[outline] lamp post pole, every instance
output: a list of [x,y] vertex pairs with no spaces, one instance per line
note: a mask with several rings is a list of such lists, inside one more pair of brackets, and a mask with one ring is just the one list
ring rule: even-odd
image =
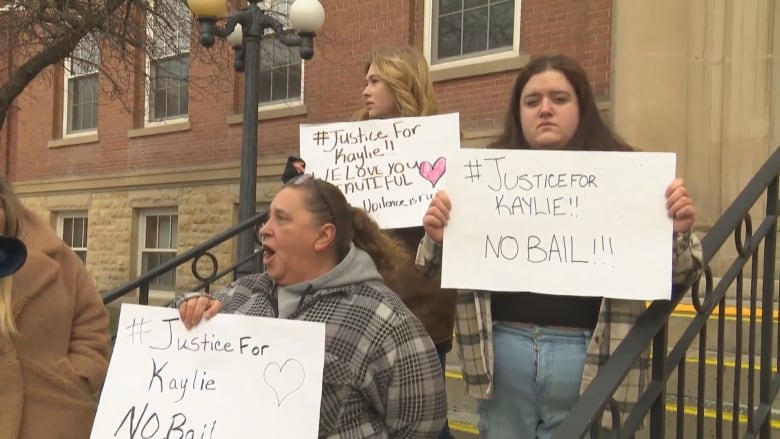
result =
[[[262,12],[257,5],[256,0],[250,2],[248,9],[250,20],[243,33],[244,77],[244,101],[242,131],[242,142],[239,184],[239,223],[253,216],[256,211],[256,188],[258,151],[258,107],[259,103],[258,86],[260,46],[263,30],[261,23]],[[254,253],[255,234],[253,228],[240,233],[237,238],[237,259],[241,260]],[[237,267],[237,276],[241,276],[253,272],[256,268],[247,262]]]
[[[215,42],[215,36],[228,39],[235,50],[235,71],[245,71],[243,121],[239,192],[239,222],[246,220],[255,215],[258,150],[258,106],[259,102],[258,89],[260,53],[260,42],[268,28],[274,31],[265,37],[275,37],[286,46],[299,48],[301,59],[308,60],[313,57],[313,40],[316,32],[324,22],[324,10],[318,0],[295,0],[289,7],[290,20],[295,30],[285,30],[282,22],[259,7],[260,0],[248,0],[249,5],[240,11],[234,13],[227,17],[223,28],[216,25],[217,19],[223,15],[226,0],[188,0],[188,5],[199,22],[200,28],[200,43],[205,47],[212,47]],[[257,269],[249,263],[250,256],[254,254],[255,235],[253,230],[247,230],[238,234],[237,261],[244,261],[237,268],[238,277],[253,272]]]

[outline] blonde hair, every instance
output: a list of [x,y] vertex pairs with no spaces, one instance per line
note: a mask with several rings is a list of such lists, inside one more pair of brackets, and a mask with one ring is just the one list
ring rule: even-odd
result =
[[[392,92],[395,100],[396,107],[402,117],[423,116],[437,114],[438,110],[429,73],[428,63],[420,51],[410,46],[391,46],[376,49],[369,57],[365,65],[365,72],[367,73],[371,65],[375,66],[380,78],[388,85]],[[364,108],[357,115],[358,120],[369,120],[368,110]]]
[[[20,217],[22,209],[21,203],[5,179],[0,176],[0,202],[5,213],[4,235],[18,237],[21,231],[21,222]],[[12,296],[12,276],[7,276],[0,279],[0,338],[7,338],[17,333],[16,325],[13,317]]]

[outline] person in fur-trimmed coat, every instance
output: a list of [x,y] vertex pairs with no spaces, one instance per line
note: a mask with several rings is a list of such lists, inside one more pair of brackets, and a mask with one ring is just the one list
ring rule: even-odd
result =
[[96,395],[103,383],[107,369],[109,350],[108,314],[81,260],[53,231],[43,219],[22,206],[5,181],[0,176],[0,234],[20,238],[28,250],[25,264],[14,274],[0,279],[0,439],[85,439],[89,437],[96,410]]

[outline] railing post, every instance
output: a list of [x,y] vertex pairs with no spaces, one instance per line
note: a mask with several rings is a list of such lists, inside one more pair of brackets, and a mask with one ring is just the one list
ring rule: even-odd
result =
[[139,296],[139,304],[144,305],[148,305],[149,303],[149,282],[144,282],[144,283],[140,285]]
[[[651,376],[654,382],[665,383],[666,362],[668,343],[668,323],[666,323],[653,338],[652,349]],[[659,438],[666,437],[665,432],[665,413],[666,391],[664,385],[657,396],[652,405],[650,411],[650,438]]]
[[[772,342],[774,338],[772,333],[774,316],[774,288],[777,224],[778,186],[779,181],[777,174],[768,187],[766,195],[766,218],[775,217],[764,241],[763,270],[762,301],[761,340],[759,399],[761,406],[771,408],[772,404],[770,391],[771,387],[773,370],[772,366],[773,352]],[[768,414],[761,423],[759,437],[763,439],[769,439],[771,435],[771,410],[768,410]]]

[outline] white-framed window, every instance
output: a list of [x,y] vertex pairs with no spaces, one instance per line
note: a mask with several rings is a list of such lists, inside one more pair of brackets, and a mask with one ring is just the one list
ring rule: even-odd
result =
[[[298,48],[285,46],[276,38],[269,37],[261,40],[260,47],[259,92],[259,101],[261,106],[265,106],[283,103],[302,101],[303,73],[303,63]],[[286,29],[290,27],[289,18],[289,7],[292,1],[284,0],[266,0],[259,5],[264,9],[272,11],[273,15],[285,24]]]
[[57,214],[57,233],[66,244],[71,248],[85,264],[87,259],[88,216],[86,211],[76,211],[74,212],[61,212]]
[[64,83],[63,124],[63,136],[93,132],[97,129],[99,91],[98,74],[98,68],[100,61],[100,50],[98,38],[95,34],[88,34],[79,41],[69,58],[65,59]]
[[[168,209],[150,209],[140,211],[139,218],[138,271],[141,275],[166,263],[176,257],[178,241],[178,214],[175,208]],[[157,290],[174,291],[176,284],[176,275],[174,269],[159,276],[151,282],[150,289]]]
[[425,50],[431,65],[450,63],[458,63],[465,64],[481,61],[487,58],[502,58],[519,52],[520,0],[432,0],[425,2]]
[[188,114],[188,100],[191,29],[191,14],[185,2],[174,0],[155,0],[154,6],[155,14],[151,17],[147,37],[153,44],[149,45],[151,50],[147,64],[149,79],[146,112],[146,121],[147,125],[178,119],[186,118]]

